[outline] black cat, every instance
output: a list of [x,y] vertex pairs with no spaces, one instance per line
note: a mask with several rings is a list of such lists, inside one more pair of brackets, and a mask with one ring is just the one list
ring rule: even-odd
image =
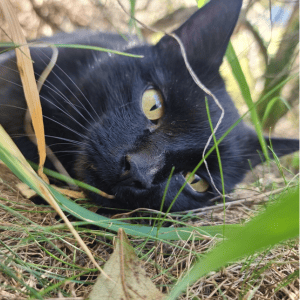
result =
[[[165,200],[164,209],[168,207],[185,181],[185,177],[192,171],[202,158],[203,150],[211,132],[206,111],[205,96],[208,100],[212,121],[215,127],[221,112],[211,97],[207,95],[195,83],[185,65],[178,43],[171,36],[164,36],[156,46],[140,43],[134,38],[125,39],[119,35],[87,31],[83,30],[72,34],[60,34],[44,40],[53,43],[70,43],[94,45],[140,55],[144,58],[134,58],[90,50],[59,48],[58,60],[41,91],[41,98],[45,122],[46,142],[57,155],[70,174],[116,197],[109,200],[91,192],[90,197],[104,206],[127,208],[147,207],[159,209],[169,174],[174,165],[175,169]],[[225,89],[224,83],[218,72],[230,38],[238,18],[242,0],[212,0],[192,16],[175,33],[182,41],[192,68],[202,82],[219,100],[225,111],[225,116],[216,135],[218,140],[240,116]],[[15,137],[23,133],[25,103],[13,51],[0,55],[0,122],[13,137],[27,158],[33,160],[37,158],[35,146],[25,137]],[[255,132],[241,121],[219,145],[224,175],[226,193],[231,191],[249,169],[249,159],[253,167],[262,161],[257,152],[260,146]],[[172,211],[192,209],[210,205],[209,200],[218,195],[203,164],[190,183],[185,187],[173,206]],[[37,80],[52,56],[52,48],[31,48]],[[272,138],[272,145],[278,156],[299,150],[298,140]],[[222,191],[217,157],[214,151],[207,160],[210,173],[217,188]]]

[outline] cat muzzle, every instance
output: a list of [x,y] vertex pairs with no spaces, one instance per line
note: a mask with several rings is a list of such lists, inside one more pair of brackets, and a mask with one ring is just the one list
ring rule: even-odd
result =
[[128,186],[132,186],[141,189],[147,189],[151,188],[154,178],[157,173],[163,166],[163,161],[162,156],[154,157],[145,153],[137,154],[127,154],[124,159],[123,173],[120,177],[120,185]]

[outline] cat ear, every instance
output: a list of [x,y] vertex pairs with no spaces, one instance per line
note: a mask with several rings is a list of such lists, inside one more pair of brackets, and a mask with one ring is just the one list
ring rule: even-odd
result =
[[[213,67],[219,69],[226,51],[228,43],[238,19],[242,3],[242,0],[211,0],[211,1],[195,13],[180,27],[173,32],[181,39],[187,53],[188,59],[193,59],[205,62],[209,67]],[[162,49],[170,53],[174,48],[179,50],[178,44],[172,37],[165,35],[160,41],[157,46]]]
[[[297,139],[278,138],[274,137],[270,138],[269,137],[265,137],[268,148],[270,147],[275,153],[277,157],[280,157],[294,152],[299,151],[299,140]],[[264,159],[264,155],[262,154],[262,150],[257,135],[253,130],[249,138],[244,146],[245,155],[247,159],[251,161],[251,166],[254,167],[260,163],[262,163]],[[271,150],[269,150],[269,156],[271,159],[275,157],[274,156]]]

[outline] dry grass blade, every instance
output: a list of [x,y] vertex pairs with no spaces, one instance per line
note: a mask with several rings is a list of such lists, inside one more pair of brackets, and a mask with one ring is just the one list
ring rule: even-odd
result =
[[17,65],[18,67],[22,83],[26,101],[30,112],[33,126],[38,143],[38,149],[40,160],[38,174],[47,182],[49,182],[46,176],[43,172],[43,168],[46,157],[46,151],[44,130],[41,105],[34,75],[34,72],[29,49],[25,38],[12,5],[9,0],[0,1],[0,6],[9,25],[12,41],[17,45],[21,45],[20,48],[16,48]]
[[[57,61],[58,55],[58,50],[53,45],[52,47],[53,53],[51,59],[49,63],[40,76],[38,80],[37,85],[38,93],[40,93],[42,87],[47,78],[51,72]],[[46,147],[46,154],[47,158],[51,161],[58,172],[66,176],[71,178],[71,177],[56,156],[49,147]],[[24,127],[29,139],[37,146],[38,146],[38,142],[33,130],[32,125],[30,111],[31,110],[27,109],[25,117]],[[71,188],[75,187],[77,185],[70,183],[68,183]]]

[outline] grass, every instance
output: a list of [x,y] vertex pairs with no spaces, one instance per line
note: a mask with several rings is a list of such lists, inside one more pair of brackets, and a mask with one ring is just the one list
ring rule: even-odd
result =
[[[35,282],[35,288],[44,299],[55,296],[59,292],[66,297],[75,294],[79,296],[87,295],[98,273],[83,251],[77,246],[76,242],[66,226],[61,221],[50,207],[33,205],[31,201],[24,199],[15,199],[15,185],[7,183],[1,185],[2,192],[5,196],[0,199],[3,217],[0,228],[6,234],[1,234],[2,246],[2,254],[1,261],[5,261],[5,265],[1,265],[1,271],[5,279],[1,284],[5,284],[5,290],[25,299],[30,295],[37,297],[31,289],[24,289],[29,281]],[[286,295],[286,291],[281,289],[275,293],[275,288],[280,284],[286,284],[284,288],[291,292],[297,283],[297,279],[291,275],[297,271],[298,262],[297,241],[292,240],[260,254],[254,254],[249,256],[237,263],[233,263],[217,272],[211,272],[200,281],[191,286],[187,291],[188,299],[194,294],[203,299],[216,290],[222,291],[227,299],[231,299],[233,291],[239,295],[245,295],[255,287],[259,286],[258,292],[262,294],[267,291],[271,299],[279,299],[281,295]],[[192,234],[187,241],[181,240],[169,242],[162,239],[156,240],[156,246],[153,238],[139,238],[131,237],[131,242],[140,258],[144,261],[147,272],[152,278],[155,284],[164,292],[169,291],[183,271],[209,250],[219,239],[215,237],[206,236],[204,240],[196,240]],[[113,251],[112,241],[116,234],[110,231],[96,228],[87,222],[79,222],[70,217],[72,223],[82,238],[86,242],[99,264],[103,265]],[[180,214],[172,214],[168,216],[167,221],[179,225],[183,223],[188,227],[223,223],[223,208],[211,208],[212,214],[201,214],[187,217],[182,222]],[[226,212],[226,223],[238,223],[243,219],[256,214],[256,204],[259,199],[241,204],[233,204]],[[151,224],[156,219],[155,215],[140,212],[133,215],[124,216],[121,220],[131,223],[141,222]],[[272,288],[267,286],[270,280],[274,283]],[[292,177],[287,172],[286,177]],[[187,299],[183,294],[182,299]]]

